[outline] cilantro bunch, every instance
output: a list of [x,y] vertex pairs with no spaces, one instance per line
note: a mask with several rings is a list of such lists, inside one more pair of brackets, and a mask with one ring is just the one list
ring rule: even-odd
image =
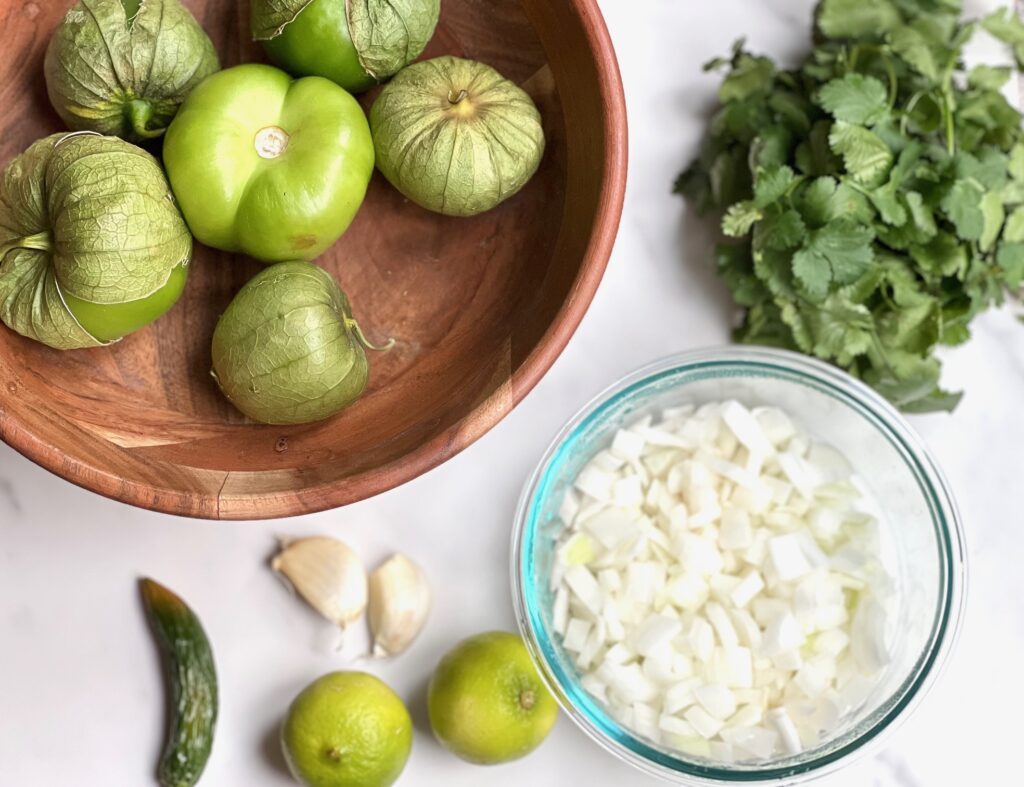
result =
[[[680,177],[675,187],[702,210],[722,214],[722,232],[731,239],[716,250],[719,272],[746,313],[736,335],[740,341],[794,349],[831,361],[874,387],[904,411],[952,410],[961,396],[939,389],[940,365],[933,355],[936,346],[966,342],[972,317],[1019,289],[1024,278],[1024,141],[1020,114],[999,92],[1012,76],[1011,68],[979,65],[967,72],[961,54],[979,23],[961,22],[961,0],[822,0],[816,12],[815,48],[800,68],[780,71],[770,59],[749,54],[740,40],[730,58],[711,61],[705,69],[725,69],[718,109],[699,158]],[[1018,66],[1024,65],[1024,25],[1011,11],[996,13],[979,24],[1013,46]]]

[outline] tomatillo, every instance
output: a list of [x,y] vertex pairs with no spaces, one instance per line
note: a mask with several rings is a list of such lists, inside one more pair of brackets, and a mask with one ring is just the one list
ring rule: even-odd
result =
[[167,132],[163,150],[164,164],[185,218],[196,239],[209,246],[231,252],[240,252],[264,261],[311,260],[331,246],[348,228],[364,199],[374,166],[374,150],[367,120],[355,98],[334,83],[316,76],[294,80],[282,70],[265,65],[245,64],[216,73],[199,85],[186,99]]
[[527,92],[484,63],[447,56],[419,62],[405,69],[381,91],[369,113],[379,170],[403,195],[423,207],[449,216],[471,216],[488,211],[520,191],[538,170],[546,146],[541,115]]
[[330,79],[351,92],[361,92],[398,72],[421,54],[434,33],[440,15],[440,0],[251,0],[251,18],[253,38],[263,42],[265,50],[272,61],[296,76],[318,75]]
[[247,283],[230,303],[215,328],[212,344],[213,375],[225,396],[242,412],[257,422],[280,425],[310,423],[328,418],[358,399],[367,384],[370,371],[365,349],[387,350],[392,344],[377,349],[367,341],[354,318],[347,297],[327,271],[306,261],[291,261],[270,266]]
[[0,320],[20,334],[61,350],[94,347],[114,341],[157,319],[175,304],[184,287],[193,243],[158,162],[149,153],[118,138],[87,132],[56,134],[38,141],[10,163],[0,178]]
[[219,61],[212,42],[193,15],[177,0],[79,0],[67,13],[51,37],[43,64],[47,90],[53,108],[72,130],[91,130],[137,142],[161,136],[187,94],[210,74],[219,69]]

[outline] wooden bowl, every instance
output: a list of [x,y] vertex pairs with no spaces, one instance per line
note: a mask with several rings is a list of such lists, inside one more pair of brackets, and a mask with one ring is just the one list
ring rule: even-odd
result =
[[[56,352],[0,326],[0,437],[31,460],[82,487],[137,506],[180,515],[228,519],[270,518],[314,512],[364,499],[412,479],[460,452],[497,423],[532,389],[566,345],[596,292],[613,244],[624,197],[627,146],[625,105],[614,52],[595,0],[444,0],[441,25],[425,56],[452,53],[489,63],[531,92],[544,117],[549,146],[539,172],[524,191],[492,212],[472,219],[450,219],[421,210],[376,175],[354,226],[319,262],[338,278],[372,339],[396,338],[396,349],[374,357],[370,386],[362,399],[333,420],[304,427],[267,427],[248,422],[223,399],[210,376],[210,338],[218,316],[242,284],[261,268],[254,261],[197,246],[188,288],[179,305],[157,323],[105,349]],[[42,62],[47,41],[71,2],[9,0],[0,11],[5,53],[0,68],[0,167],[38,138],[62,129],[46,98]],[[248,2],[241,0],[184,0],[212,37],[225,66],[265,59],[249,38]]]

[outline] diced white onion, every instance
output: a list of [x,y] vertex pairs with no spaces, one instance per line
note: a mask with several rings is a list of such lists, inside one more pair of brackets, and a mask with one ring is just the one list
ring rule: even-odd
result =
[[606,706],[612,717],[633,733],[690,755],[720,762],[756,762],[791,755],[813,746],[863,705],[889,661],[889,613],[883,601],[894,586],[881,564],[878,510],[843,455],[830,446],[809,439],[786,413],[771,407],[749,409],[738,401],[669,408],[660,421],[649,415],[615,433],[607,448],[591,456],[562,498],[558,514],[566,530],[557,545],[549,582],[553,594],[551,626],[579,673],[583,689]]

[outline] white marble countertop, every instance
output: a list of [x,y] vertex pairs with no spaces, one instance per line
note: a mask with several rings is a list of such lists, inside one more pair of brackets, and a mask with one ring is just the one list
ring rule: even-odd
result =
[[[516,764],[485,770],[458,761],[435,745],[426,727],[423,694],[435,662],[456,639],[485,629],[514,627],[506,572],[510,523],[521,485],[554,432],[592,393],[644,362],[676,351],[727,342],[731,311],[726,293],[710,269],[708,235],[669,192],[674,175],[694,153],[717,80],[700,73],[700,65],[745,32],[751,47],[792,59],[807,47],[811,0],[601,0],[621,61],[631,120],[631,174],[621,235],[606,279],[576,338],[539,387],[510,417],[461,456],[402,488],[346,509],[290,521],[235,524],[180,520],[125,507],[72,487],[0,445],[0,781],[8,785],[130,786],[151,784],[163,729],[163,690],[156,656],[133,583],[144,572],[177,589],[198,609],[215,644],[223,694],[217,741],[203,785],[288,785],[275,736],[281,714],[294,694],[315,676],[349,664],[331,651],[323,626],[281,588],[264,565],[280,534],[332,533],[349,541],[371,564],[398,547],[419,559],[435,582],[436,604],[428,627],[409,653],[394,663],[370,666],[408,700],[417,724],[414,752],[400,785],[562,785],[567,775],[587,786],[654,784],[603,752],[563,717],[538,752]],[[1017,674],[1024,645],[1024,573],[1016,561],[1024,552],[1024,514],[1017,498],[1023,441],[1024,330],[1007,310],[979,319],[972,344],[947,355],[947,384],[969,391],[958,413],[913,419],[949,476],[964,513],[972,561],[968,608],[962,638],[938,686],[883,752],[822,782],[830,787],[930,787],[1013,784],[1024,690]],[[993,0],[968,2],[975,14],[999,4]]]

